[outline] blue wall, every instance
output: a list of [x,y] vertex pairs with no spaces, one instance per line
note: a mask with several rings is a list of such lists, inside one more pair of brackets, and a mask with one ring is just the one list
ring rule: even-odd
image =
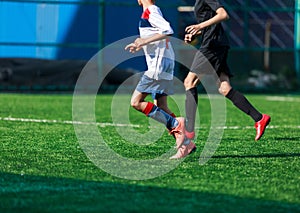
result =
[[[0,57],[22,57],[52,59],[88,59],[94,55],[100,48],[90,46],[88,47],[81,47],[87,44],[93,44],[97,45],[99,41],[99,21],[103,21],[99,15],[99,9],[97,5],[93,4],[76,5],[72,4],[46,4],[10,2],[0,1]],[[138,20],[141,14],[142,10],[135,0],[131,2],[123,0],[107,0],[105,5],[104,26],[104,43],[108,44],[126,37],[138,34]],[[176,8],[161,8],[166,18],[173,24],[177,23],[177,13]],[[114,2],[120,2],[128,5],[126,6],[115,6]],[[76,47],[72,47],[68,44],[76,44]],[[17,43],[21,43],[24,45],[12,45]],[[8,42],[11,45],[3,45]],[[59,46],[55,46],[55,44],[63,44]],[[35,46],[36,42],[41,45]],[[176,30],[176,25],[172,27]]]
[[[64,44],[75,43],[82,46],[86,43],[98,43],[98,8],[94,5],[74,5],[68,4],[64,5],[52,4],[18,3],[4,2],[0,2],[0,43],[21,43],[25,45],[0,45],[0,57],[25,57],[51,59],[63,59],[70,58],[75,59],[88,58],[91,54],[97,50],[94,48],[65,48]],[[42,44],[42,46],[33,46],[37,43]],[[63,44],[62,46],[55,46],[55,44]]]

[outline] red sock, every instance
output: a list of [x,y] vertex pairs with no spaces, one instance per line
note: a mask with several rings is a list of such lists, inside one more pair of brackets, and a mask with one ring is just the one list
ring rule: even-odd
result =
[[194,139],[195,135],[195,132],[194,131],[192,132],[185,131],[185,136],[189,139]]
[[152,110],[154,106],[154,104],[150,102],[147,102],[147,104],[145,108],[142,112],[147,116],[149,115],[149,114]]

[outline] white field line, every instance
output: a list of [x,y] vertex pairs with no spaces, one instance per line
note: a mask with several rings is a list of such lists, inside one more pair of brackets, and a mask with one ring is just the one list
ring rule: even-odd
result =
[[125,124],[113,123],[108,123],[90,122],[72,121],[55,120],[39,119],[22,118],[4,117],[0,117],[0,120],[7,121],[25,122],[38,123],[51,123],[64,124],[68,124],[87,125],[96,125],[102,127],[114,126],[119,127],[140,127],[140,125]]
[[[96,125],[102,127],[107,127],[111,126],[120,127],[134,127],[138,128],[142,126],[138,125],[130,124],[110,123],[89,122],[73,121],[56,120],[38,119],[22,118],[4,117],[0,117],[0,120],[7,121],[23,122],[40,123],[46,123],[67,124],[88,125]],[[273,129],[281,129],[279,128],[288,129],[300,129],[300,125],[281,125],[283,126],[275,125],[270,125],[266,128]],[[231,129],[229,130],[236,129],[252,129],[255,127],[253,126],[218,126],[220,127],[216,127],[216,129]],[[199,129],[209,128],[211,127],[205,126],[199,126],[201,127],[196,127],[194,128]],[[160,124],[159,126],[158,124],[157,128],[161,128]]]
[[[281,125],[283,126],[275,125],[270,125],[266,127],[269,129],[300,129],[300,125]],[[227,129],[231,130],[240,129],[254,129],[254,126],[218,126],[220,127],[216,127],[216,129]],[[194,127],[197,129],[203,129],[206,127]]]
[[267,101],[271,101],[286,102],[300,102],[300,99],[295,97],[291,97],[277,96],[267,96],[266,99]]

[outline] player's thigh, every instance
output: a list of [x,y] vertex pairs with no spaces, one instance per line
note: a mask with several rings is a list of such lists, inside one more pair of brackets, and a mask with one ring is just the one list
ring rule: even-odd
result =
[[141,102],[143,102],[148,95],[147,93],[142,93],[136,90],[135,90],[132,95],[131,100],[131,105],[134,106],[140,103]]

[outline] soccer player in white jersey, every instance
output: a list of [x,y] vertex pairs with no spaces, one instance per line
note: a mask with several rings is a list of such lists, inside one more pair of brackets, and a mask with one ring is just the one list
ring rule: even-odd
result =
[[[138,38],[132,43],[128,44],[124,50],[128,50],[132,53],[143,49],[145,54],[148,70],[145,71],[134,92],[131,99],[131,106],[137,110],[157,121],[163,123],[170,132],[175,137],[177,152],[171,159],[175,159],[182,158],[186,156],[196,149],[196,147],[194,143],[187,140],[188,144],[185,144],[185,123],[184,118],[181,117],[175,118],[175,116],[168,107],[167,100],[167,96],[173,94],[173,78],[175,62],[174,61],[174,52],[168,36],[173,34],[173,30],[168,21],[165,20],[161,12],[160,8],[155,5],[155,0],[138,0],[138,4],[143,7],[143,12],[139,24],[139,28],[140,38]],[[145,101],[145,98],[151,94],[154,100],[154,103]]]

